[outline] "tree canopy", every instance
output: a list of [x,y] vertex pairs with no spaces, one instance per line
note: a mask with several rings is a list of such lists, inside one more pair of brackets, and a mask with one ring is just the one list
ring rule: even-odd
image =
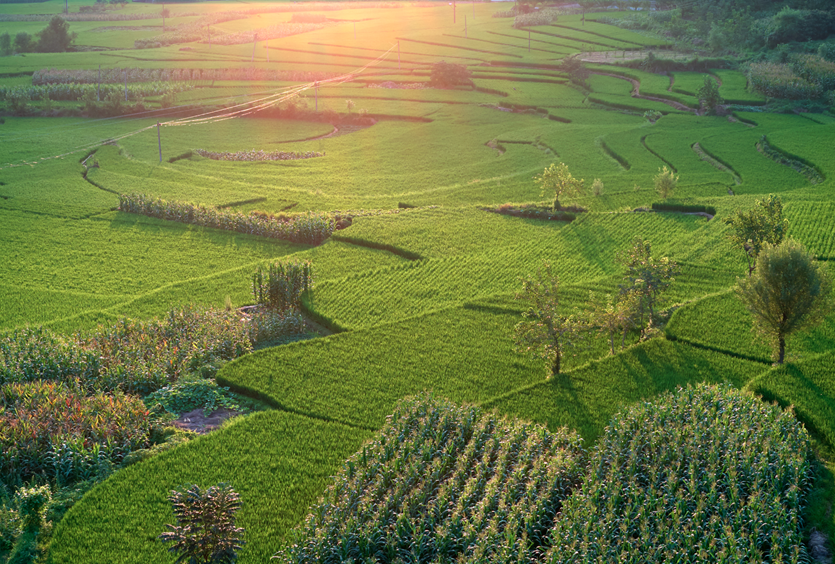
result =
[[69,32],[69,24],[62,18],[56,15],[52,17],[47,26],[37,34],[39,38],[37,45],[37,50],[41,52],[66,52],[76,38],[77,34]]

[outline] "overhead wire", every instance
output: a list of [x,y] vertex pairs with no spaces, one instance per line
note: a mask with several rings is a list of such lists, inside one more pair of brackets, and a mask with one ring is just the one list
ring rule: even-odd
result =
[[[382,55],[356,70],[339,76],[280,89],[265,97],[187,117],[154,124],[116,136],[79,145],[62,154],[37,157],[17,163],[6,163],[0,166],[0,170],[23,166],[32,166],[44,161],[63,158],[76,153],[87,151],[107,143],[114,143],[157,127],[185,126],[207,124],[238,118],[262,111],[295,97],[307,90],[325,85],[341,84],[349,81],[369,68],[380,63],[392,52],[397,45],[393,45]],[[161,110],[153,110],[146,112],[140,112],[119,117],[131,119],[141,119],[140,115],[146,113],[156,113],[158,117]],[[118,118],[101,118],[95,121],[104,121]],[[97,127],[109,124],[101,124],[93,127]],[[175,109],[179,111],[180,107]]]

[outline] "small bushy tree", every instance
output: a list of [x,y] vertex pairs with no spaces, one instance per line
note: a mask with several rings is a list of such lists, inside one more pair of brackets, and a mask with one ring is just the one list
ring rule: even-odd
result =
[[697,98],[700,104],[708,114],[715,114],[718,106],[724,101],[720,94],[718,85],[714,79],[708,75],[705,75],[703,85],[697,90]]
[[452,88],[459,85],[472,85],[471,75],[471,71],[464,65],[440,61],[433,65],[430,76],[430,83],[433,87],[440,88]]
[[572,345],[579,332],[580,321],[574,316],[565,316],[560,312],[559,283],[558,277],[553,273],[549,264],[545,263],[544,267],[539,269],[535,278],[522,279],[523,291],[515,295],[516,299],[527,301],[531,305],[523,314],[526,320],[518,323],[515,328],[515,342],[517,352],[531,353],[534,357],[547,359],[549,366],[549,375],[560,375],[562,357],[566,349]]
[[680,177],[665,166],[660,168],[658,174],[653,178],[656,192],[664,199],[671,197],[677,185],[679,178]]
[[69,32],[69,25],[64,19],[59,16],[55,15],[50,20],[47,26],[37,34],[38,36],[37,50],[40,52],[66,52],[76,38],[78,34]]
[[632,240],[631,246],[627,249],[618,253],[615,260],[624,267],[623,279],[625,283],[620,286],[621,294],[632,300],[634,315],[637,325],[640,329],[642,338],[646,337],[648,328],[654,326],[657,319],[658,307],[661,296],[669,287],[680,270],[676,262],[666,257],[657,258],[652,256],[650,242],[639,237]]
[[596,177],[593,182],[592,187],[592,191],[595,196],[602,196],[604,189],[604,184],[602,180]]
[[820,323],[832,307],[831,295],[832,281],[827,269],[821,265],[797,241],[789,240],[777,246],[766,245],[759,255],[757,268],[749,277],[739,280],[735,291],[753,317],[754,330],[773,344],[773,357],[778,365],[785,361],[786,338],[792,334]]
[[754,207],[746,211],[736,210],[734,214],[724,219],[724,223],[732,228],[728,235],[734,246],[745,251],[748,262],[748,274],[751,275],[756,267],[757,258],[762,249],[767,245],[776,246],[782,242],[788,229],[788,220],[783,217],[783,205],[779,196],[769,195],[765,200],[756,200]]
[[627,332],[635,326],[636,301],[635,295],[630,293],[613,294],[606,294],[600,299],[590,291],[589,300],[590,307],[589,316],[589,327],[605,335],[608,340],[611,354],[615,355],[615,338],[620,335],[621,339],[621,348],[623,348]]
[[6,32],[0,35],[0,53],[4,56],[11,55],[12,51],[12,40],[10,34]]
[[15,35],[14,42],[14,51],[18,53],[22,53],[31,52],[33,49],[33,38],[29,33],[25,32],[20,32]]
[[221,484],[204,490],[195,485],[183,491],[173,490],[169,496],[178,525],[165,525],[171,530],[161,534],[159,538],[164,542],[174,542],[168,551],[178,555],[176,563],[201,564],[229,564],[236,561],[238,552],[244,543],[241,537],[245,529],[235,527],[235,514],[241,507],[239,496],[229,484]]
[[552,208],[554,212],[559,211],[561,207],[559,200],[562,196],[572,194],[578,195],[582,192],[584,185],[584,180],[574,178],[568,170],[568,166],[564,163],[553,163],[545,169],[541,175],[534,177],[544,195],[553,191],[554,197]]

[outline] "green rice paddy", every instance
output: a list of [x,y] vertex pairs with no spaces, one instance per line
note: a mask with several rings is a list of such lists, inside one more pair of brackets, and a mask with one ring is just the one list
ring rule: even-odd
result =
[[[0,140],[0,332],[38,323],[69,333],[123,316],[145,319],[184,303],[250,305],[250,275],[257,266],[286,257],[312,259],[317,285],[304,300],[306,316],[336,333],[263,350],[230,363],[219,372],[220,383],[261,399],[273,408],[115,474],[84,497],[56,527],[48,558],[57,563],[174,562],[156,538],[173,518],[166,497],[169,489],[192,482],[206,487],[227,480],[243,495],[240,523],[247,531],[241,563],[265,562],[280,547],[343,462],[385,419],[400,398],[425,391],[546,424],[551,430],[567,425],[592,442],[621,407],[694,382],[725,382],[792,406],[823,448],[833,449],[833,320],[789,342],[790,365],[771,370],[769,348],[750,331],[750,319],[730,290],[747,269],[744,253],[731,247],[721,218],[771,192],[782,196],[792,235],[823,259],[834,258],[833,197],[835,122],[831,117],[737,112],[733,118],[695,114],[702,73],[656,74],[597,64],[585,87],[573,83],[558,65],[568,53],[662,47],[666,41],[571,15],[531,31],[514,29],[512,19],[491,17],[501,6],[478,2],[452,4],[312,5],[306,10],[332,19],[323,29],[262,41],[223,46],[200,41],[139,50],[133,44],[161,34],[158,4],[132,4],[105,12],[125,18],[113,21],[70,21],[80,52],[0,57],[0,85],[30,86],[33,72],[45,69],[216,69],[222,78],[187,80],[191,88],[176,95],[175,110],[161,110],[158,97],[144,102],[159,113],[111,118],[13,116],[6,105]],[[525,305],[513,299],[520,280],[548,260],[562,279],[566,308],[585,307],[590,292],[615,293],[622,279],[614,256],[638,235],[652,242],[654,252],[683,266],[663,305],[675,311],[661,336],[639,345],[631,335],[613,357],[603,339],[570,352],[562,378],[547,380],[544,363],[513,352],[512,333]],[[118,194],[129,192],[247,211],[320,212],[354,216],[353,224],[316,248],[117,212]],[[586,182],[586,192],[561,203],[585,208],[572,223],[512,217],[487,211],[503,204],[546,204],[532,178],[550,164],[561,161]],[[245,117],[174,126],[176,120],[267,97],[291,86],[311,86],[303,73],[344,74],[372,64],[349,81],[301,91],[291,120],[256,112]],[[167,29],[214,12],[252,10],[233,20],[212,24],[213,36],[289,22],[294,4],[171,4]],[[665,165],[681,176],[673,202],[714,206],[717,217],[644,211],[658,200],[652,177]],[[317,152],[325,156],[301,160],[245,162],[210,160],[195,150]],[[468,65],[475,88],[427,88],[432,64],[442,60]],[[762,105],[738,70],[712,70],[728,103]],[[825,180],[820,184],[758,152],[756,144],[764,134],[772,146],[813,166]],[[49,0],[39,4],[0,4],[0,15],[61,13],[63,1]],[[45,22],[1,21],[0,32],[39,31]],[[831,536],[835,529],[831,514],[814,522]],[[642,116],[648,109],[665,114],[653,124]],[[602,195],[590,193],[594,178],[604,182]],[[81,0],[69,1],[70,12],[78,17]],[[639,98],[628,79],[640,81]]]

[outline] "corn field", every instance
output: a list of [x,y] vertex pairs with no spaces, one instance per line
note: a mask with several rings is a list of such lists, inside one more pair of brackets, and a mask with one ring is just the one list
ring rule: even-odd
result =
[[550,550],[543,561],[549,564],[606,562],[633,563],[656,562],[808,562],[803,536],[801,515],[810,481],[810,442],[806,431],[791,413],[730,388],[701,385],[623,410],[607,427],[590,461],[589,470],[581,489],[564,503],[562,513],[555,522]]
[[333,233],[335,222],[331,217],[312,214],[289,216],[282,218],[251,213],[245,214],[239,212],[180,202],[172,202],[142,194],[119,195],[120,201],[119,210],[129,213],[135,213],[168,220],[220,229],[314,245],[322,243]]
[[563,502],[581,480],[583,452],[580,439],[571,431],[549,432],[542,426],[505,420],[472,407],[462,407],[426,396],[402,401],[379,434],[346,462],[342,470],[297,531],[295,541],[275,557],[286,563],[373,561],[378,563],[409,562],[417,563],[467,561],[532,561],[548,546],[548,531]]

